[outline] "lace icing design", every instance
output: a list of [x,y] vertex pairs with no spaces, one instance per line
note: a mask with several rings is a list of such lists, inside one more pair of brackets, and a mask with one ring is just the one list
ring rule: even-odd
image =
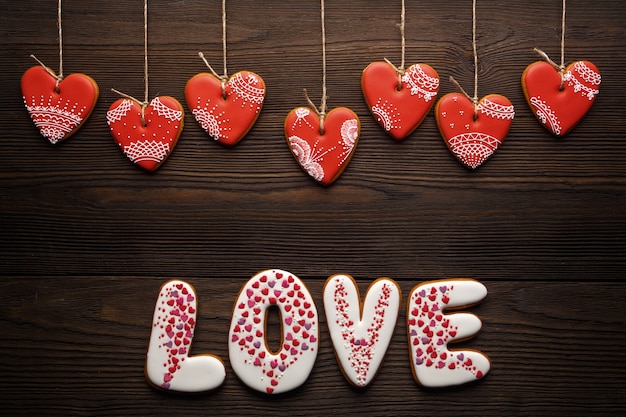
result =
[[226,128],[224,125],[229,123],[231,119],[223,117],[226,112],[223,111],[216,114],[215,112],[218,106],[216,103],[213,107],[209,108],[210,100],[207,100],[207,106],[204,108],[196,108],[191,111],[204,130],[215,140],[225,140],[229,138],[227,132],[232,128]]
[[479,112],[493,118],[501,119],[502,120],[507,119],[512,120],[515,114],[513,105],[502,105],[487,99],[484,99],[479,102],[478,107]]
[[539,96],[529,98],[536,111],[536,114],[541,123],[545,125],[556,135],[561,135],[561,125],[556,115],[549,105]]
[[401,121],[398,108],[391,103],[386,100],[379,98],[376,104],[370,108],[374,116],[379,123],[383,127],[385,131],[389,132],[393,129],[401,128]]
[[410,87],[411,95],[417,95],[425,100],[425,102],[429,102],[432,98],[436,96],[439,86],[439,79],[434,77],[427,75],[419,65],[413,65],[406,71],[402,77],[402,82],[406,83]]
[[164,160],[170,152],[170,144],[157,141],[138,141],[136,142],[132,142],[128,145],[124,146],[123,151],[131,161],[135,163],[145,161],[149,161],[158,163]]
[[[599,89],[590,87],[582,83],[584,82],[592,86],[599,86],[601,82],[601,75],[597,72],[590,68],[582,61],[578,61],[573,65],[574,73],[571,69],[563,75],[563,79],[569,87],[573,87],[575,93],[581,93],[582,96],[586,96],[589,100],[593,100],[599,92]],[[574,74],[576,73],[580,78],[580,79]]]
[[173,109],[161,102],[160,97],[155,97],[150,104],[153,109],[157,111],[158,116],[160,116],[174,122],[180,121],[182,118],[183,112],[179,110]]
[[244,78],[243,73],[236,73],[229,81],[228,83],[237,98],[249,103],[251,108],[255,108],[257,114],[259,111],[260,105],[264,102],[265,90],[256,86],[260,84],[259,78],[249,72]]
[[120,101],[119,105],[114,108],[107,111],[107,121],[109,125],[121,120],[127,115],[131,108],[132,102],[128,99]]
[[358,121],[355,119],[349,119],[344,121],[340,130],[341,135],[342,139],[343,150],[338,156],[341,160],[337,166],[341,166],[347,159],[351,154],[356,143],[358,139],[359,131]]
[[465,164],[473,169],[477,168],[485,162],[495,151],[502,142],[498,139],[488,134],[477,132],[467,132],[452,137],[448,142],[451,151]]
[[314,144],[313,148],[303,139],[294,135],[289,138],[290,145],[300,164],[307,173],[317,181],[321,181],[324,177],[325,173],[323,167],[319,164],[327,153],[331,152],[334,148],[325,151],[322,149],[317,149],[318,141]]
[[56,104],[52,104],[52,97],[49,97],[47,103],[43,95],[37,100],[33,95],[29,104],[24,96],[24,103],[34,123],[41,133],[45,137],[53,144],[63,140],[65,136],[78,127],[83,121],[83,117],[86,107],[78,108],[78,103],[74,103],[60,99]]

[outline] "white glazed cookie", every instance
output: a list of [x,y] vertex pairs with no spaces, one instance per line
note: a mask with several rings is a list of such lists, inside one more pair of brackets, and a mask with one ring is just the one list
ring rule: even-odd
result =
[[193,339],[197,313],[197,299],[196,294],[192,286],[184,281],[173,280],[165,283],[160,289],[154,312],[150,339],[146,358],[145,373],[148,380],[153,386],[167,390],[185,392],[198,392],[210,390],[216,388],[222,384],[225,378],[225,368],[223,363],[218,357],[206,354],[190,357],[189,353]]
[[327,323],[337,358],[346,379],[356,387],[365,387],[373,380],[381,365],[394,332],[401,302],[401,291],[395,281],[387,278],[379,278],[370,285],[366,293],[364,301],[361,302],[357,285],[353,278],[347,275],[333,275],[326,281],[323,293],[323,300]]
[[[258,391],[270,394],[277,394],[295,389],[306,381],[315,363],[318,350],[319,326],[317,310],[311,295],[300,279],[288,272],[276,269],[260,272],[249,280],[242,289],[234,305],[228,341],[230,363],[234,371],[245,384]],[[272,306],[277,306],[280,312],[281,328],[282,334],[280,351],[272,352],[267,348],[265,327],[267,316],[267,310]]]
[[469,279],[450,279],[423,283],[413,288],[409,295],[407,307],[407,318],[410,355],[413,373],[417,382],[426,387],[442,387],[462,384],[484,377],[490,369],[489,357],[480,352],[472,350],[448,350],[448,343],[469,338],[480,331],[482,324],[477,316],[467,313],[444,314],[444,309],[471,305],[480,302],[487,294],[487,288],[477,281]]

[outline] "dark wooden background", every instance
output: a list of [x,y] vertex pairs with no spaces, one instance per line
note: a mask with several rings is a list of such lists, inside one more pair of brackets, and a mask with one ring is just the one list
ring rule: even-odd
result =
[[[228,3],[228,72],[246,69],[262,75],[269,89],[258,123],[238,146],[229,150],[211,141],[187,110],[183,134],[173,154],[155,174],[143,172],[124,157],[109,134],[104,114],[117,97],[110,88],[143,97],[143,2],[122,0],[64,1],[64,73],[83,72],[97,80],[102,93],[92,116],[74,137],[54,147],[38,134],[23,105],[19,85],[21,74],[34,64],[31,53],[53,68],[58,68],[56,0],[2,1],[0,18],[0,414],[57,415],[477,415],[617,415],[626,413],[626,141],[626,1],[569,1],[565,60],[588,59],[601,69],[603,80],[599,97],[585,120],[566,138],[556,139],[540,126],[525,103],[519,80],[524,67],[540,58],[531,50],[537,46],[559,61],[561,1],[478,1],[479,95],[503,93],[515,104],[516,116],[509,135],[496,155],[475,173],[456,163],[441,139],[432,112],[410,139],[398,144],[384,134],[367,111],[360,89],[360,73],[370,62],[386,58],[400,64],[399,1],[328,1],[326,8],[329,107],[349,106],[361,117],[362,133],[357,152],[341,178],[329,188],[322,188],[302,172],[290,154],[283,135],[283,119],[292,108],[305,104],[303,87],[318,104],[321,92],[321,40],[318,2],[238,0]],[[268,397],[249,390],[239,381],[228,362],[227,339],[232,304],[242,285],[258,270],[284,268],[306,281],[321,314],[321,350],[310,378],[301,388],[280,397]],[[481,334],[462,344],[490,355],[494,368],[484,380],[458,388],[426,391],[414,382],[409,365],[404,310],[408,291],[420,281],[467,276],[483,281],[490,293],[481,305],[470,309],[485,322]],[[363,291],[372,280],[383,275],[398,280],[403,292],[403,309],[385,362],[374,384],[362,392],[350,387],[339,371],[322,314],[321,291],[326,277],[336,273],[352,274]],[[217,354],[226,362],[227,379],[217,391],[197,396],[166,395],[148,386],[142,370],[159,285],[172,278],[185,279],[197,288],[201,308],[193,352]],[[152,0],[149,8],[150,94],[172,95],[184,103],[185,81],[206,69],[196,52],[201,51],[221,71],[221,15],[219,0]],[[407,63],[429,63],[441,74],[441,95],[454,90],[450,74],[471,92],[473,77],[471,46],[471,1],[407,1]]]

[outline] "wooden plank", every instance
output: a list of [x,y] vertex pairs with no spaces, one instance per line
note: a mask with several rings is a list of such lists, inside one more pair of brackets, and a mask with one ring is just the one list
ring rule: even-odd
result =
[[[361,93],[360,74],[369,63],[386,58],[400,62],[399,5],[365,0],[326,3],[329,107],[350,106],[360,117],[362,130],[357,152],[342,177],[331,188],[322,188],[304,174],[288,151],[283,132],[284,118],[293,107],[305,105],[304,87],[316,104],[320,100],[322,75],[319,3],[240,0],[228,4],[228,73],[246,69],[262,75],[269,89],[258,121],[243,141],[230,150],[211,142],[184,104],[184,85],[191,76],[207,70],[196,54],[201,50],[219,71],[222,60],[220,1],[150,1],[149,26],[150,94],[173,95],[186,109],[184,133],[172,155],[156,173],[148,174],[132,166],[112,141],[104,114],[117,97],[111,87],[141,98],[143,94],[142,2],[64,0],[64,73],[83,72],[97,80],[101,95],[92,116],[74,137],[55,147],[41,137],[24,108],[18,81],[25,70],[36,64],[28,55],[33,54],[55,70],[58,66],[56,2],[34,0],[3,3],[0,18],[0,219],[0,404],[3,414],[160,415],[176,412],[187,415],[425,415],[617,415],[626,412],[624,310],[626,258],[626,108],[623,103],[626,74],[626,3],[616,0],[567,2],[566,61],[592,60],[603,74],[601,92],[586,118],[565,138],[555,139],[539,125],[525,102],[519,79],[526,65],[539,59],[535,46],[559,61],[561,2],[478,2],[479,95],[501,93],[514,103],[516,115],[510,132],[496,156],[474,173],[455,162],[441,139],[432,112],[408,140],[395,144],[369,114]],[[241,286],[255,273],[266,268],[283,268],[303,278],[322,312],[321,293],[324,280],[335,272],[354,275],[363,292],[371,280],[385,275],[398,281],[405,297],[420,281],[467,276],[484,282],[490,293],[483,303],[470,309],[485,322],[478,337],[461,345],[487,352],[494,368],[483,381],[454,389],[424,390],[413,381],[407,352],[404,306],[385,362],[374,384],[363,392],[350,387],[339,371],[322,314],[320,354],[306,385],[279,398],[255,394],[239,381],[228,362],[227,339],[232,304]],[[218,391],[193,397],[162,394],[148,386],[142,371],[153,306],[159,286],[170,278],[186,279],[199,290],[200,310],[194,353],[213,352],[226,362],[227,380]],[[407,1],[406,62],[425,62],[440,72],[441,95],[455,90],[450,75],[472,90],[471,1]]]

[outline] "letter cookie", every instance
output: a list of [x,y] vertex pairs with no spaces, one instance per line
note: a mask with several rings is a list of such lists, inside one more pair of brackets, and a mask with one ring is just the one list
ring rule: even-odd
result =
[[[295,389],[306,381],[314,365],[317,356],[319,335],[317,310],[311,295],[299,278],[288,272],[276,269],[263,271],[254,276],[244,285],[235,303],[231,323],[228,342],[230,362],[236,374],[248,386],[258,391],[271,394],[277,394]],[[272,306],[278,306],[281,318],[281,350],[275,353],[268,349],[266,341],[266,331],[267,310]]]
[[197,306],[196,295],[193,287],[184,281],[172,280],[164,284],[160,289],[154,312],[151,334],[146,358],[145,371],[146,378],[153,386],[167,390],[185,392],[198,392],[210,390],[216,388],[222,384],[225,378],[225,368],[223,362],[216,356],[207,354],[190,357],[189,353],[194,334],[196,322]]
[[344,375],[351,384],[358,387],[365,387],[374,379],[381,365],[394,332],[401,302],[401,291],[395,281],[387,278],[380,278],[374,281],[368,288],[363,303],[361,303],[358,288],[353,278],[347,275],[333,275],[326,281],[323,293],[323,300],[327,322],[337,359]]
[[456,279],[428,282],[417,286],[410,292],[407,305],[407,316],[410,357],[414,376],[417,382],[426,387],[439,387],[463,384],[484,377],[490,369],[489,357],[480,352],[472,350],[448,350],[448,343],[469,338],[480,331],[482,324],[477,316],[467,313],[444,314],[444,309],[471,305],[480,301],[488,294],[485,286],[475,280],[467,279]]

